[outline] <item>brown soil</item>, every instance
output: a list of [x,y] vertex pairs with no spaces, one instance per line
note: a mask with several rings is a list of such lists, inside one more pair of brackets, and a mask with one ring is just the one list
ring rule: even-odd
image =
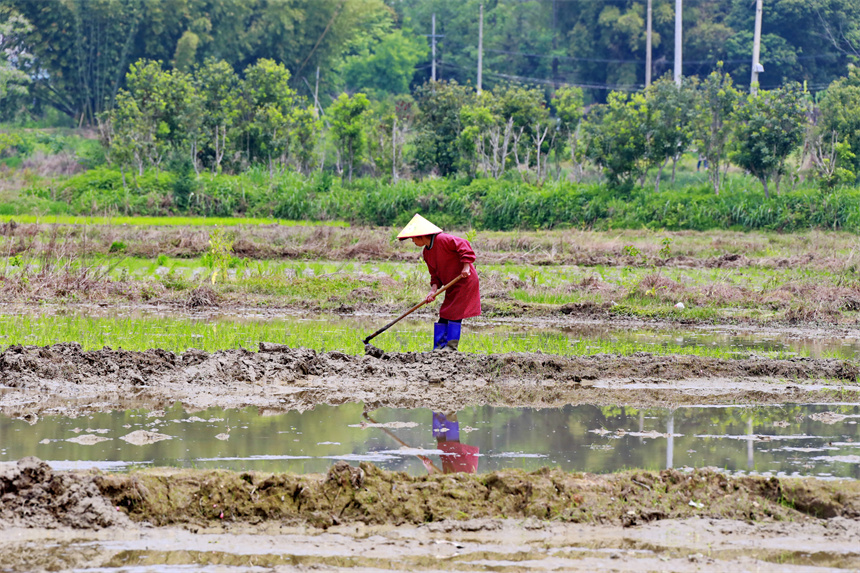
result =
[[413,477],[363,464],[359,468],[340,461],[324,476],[159,469],[120,475],[91,472],[53,472],[41,461],[28,457],[0,475],[0,559],[0,569],[7,571],[60,570],[93,566],[120,568],[143,559],[148,566],[223,566],[266,567],[279,571],[305,570],[306,566],[360,570],[468,570],[494,563],[519,570],[701,571],[816,571],[815,566],[854,570],[860,565],[856,542],[860,529],[860,483],[726,476],[714,471],[624,472],[606,477],[544,469],[530,474],[514,470],[482,475],[457,474]]
[[137,407],[160,408],[178,401],[187,409],[258,407],[277,411],[310,409],[319,404],[363,402],[369,411],[380,407],[454,409],[473,404],[543,407],[570,404],[623,404],[640,407],[692,404],[823,402],[856,400],[860,389],[858,365],[844,360],[795,358],[788,360],[759,359],[729,360],[690,356],[657,356],[642,352],[632,356],[606,355],[567,357],[539,354],[478,355],[465,353],[413,353],[354,356],[335,351],[322,353],[262,342],[259,351],[231,350],[211,353],[191,349],[179,355],[163,350],[140,352],[107,349],[84,352],[78,344],[59,344],[48,347],[11,346],[0,354],[0,385],[8,389],[0,394],[0,412],[15,416],[49,413],[73,415],[94,411]]

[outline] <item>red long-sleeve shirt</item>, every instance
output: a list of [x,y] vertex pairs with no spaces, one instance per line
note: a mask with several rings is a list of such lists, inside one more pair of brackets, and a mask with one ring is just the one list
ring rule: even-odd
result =
[[467,240],[444,233],[436,234],[431,246],[423,248],[422,254],[430,272],[431,284],[440,288],[461,274],[464,264],[470,264],[471,273],[468,277],[459,281],[445,292],[445,298],[440,310],[440,318],[451,320],[459,320],[481,314],[481,307],[478,277],[474,265],[476,258],[471,246]]

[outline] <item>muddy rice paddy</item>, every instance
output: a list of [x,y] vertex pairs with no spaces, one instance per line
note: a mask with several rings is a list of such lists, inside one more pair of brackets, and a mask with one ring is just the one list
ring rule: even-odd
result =
[[[860,434],[860,361],[857,356],[859,287],[850,266],[855,238],[818,234],[795,242],[779,237],[675,234],[672,255],[659,254],[660,238],[646,232],[599,236],[569,232],[544,237],[492,235],[479,242],[486,262],[500,266],[487,276],[487,316],[474,330],[553,330],[553,337],[585,339],[583,327],[614,332],[662,331],[631,343],[656,352],[558,354],[542,352],[444,353],[400,351],[380,340],[380,356],[257,340],[246,350],[127,350],[74,343],[27,345],[25,336],[0,348],[0,565],[0,571],[527,571],[860,571]],[[149,305],[184,313],[226,312],[271,318],[291,314],[318,320],[329,312],[383,324],[422,288],[408,266],[415,257],[380,231],[260,229],[239,233],[233,252],[249,258],[327,257],[339,264],[278,281],[265,274],[209,291],[189,288],[191,278],[169,268],[153,280],[108,274],[72,272],[17,274],[4,267],[0,302],[47,314],[53,304],[95,314],[117,314]],[[119,240],[134,257],[194,257],[206,253],[208,235],[202,230],[141,230],[107,227],[86,236],[67,234],[62,255],[105,256]],[[0,230],[17,256],[42,256],[51,244],[40,227],[8,225]],[[444,441],[471,445],[478,471],[446,473]],[[724,344],[744,350],[719,357],[657,352],[669,340],[681,345]],[[276,286],[320,287],[323,277],[337,278],[318,298],[277,304]],[[389,275],[370,275],[358,263],[344,279],[344,261],[386,262]],[[459,440],[438,433],[437,414],[459,419]]]

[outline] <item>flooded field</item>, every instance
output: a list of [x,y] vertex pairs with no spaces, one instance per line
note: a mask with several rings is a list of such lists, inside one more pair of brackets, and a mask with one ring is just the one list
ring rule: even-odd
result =
[[526,408],[472,407],[455,412],[383,408],[364,415],[361,403],[319,407],[309,411],[262,415],[255,409],[235,410],[210,409],[189,414],[177,406],[164,411],[138,410],[93,414],[75,418],[52,416],[29,420],[0,417],[0,461],[14,461],[30,455],[46,461],[56,470],[99,468],[110,472],[145,467],[165,467],[324,474],[335,461],[370,462],[384,469],[419,475],[432,471],[463,471],[484,473],[510,469],[532,471],[545,467],[580,472],[611,473],[630,468],[652,469],[713,467],[730,475],[806,476],[860,479],[860,404],[788,405],[773,407],[689,407],[641,410],[622,407],[573,406],[541,409]]
[[[860,571],[860,298],[853,264],[857,237],[831,234],[805,236],[628,232],[478,233],[484,314],[467,322],[458,354],[428,353],[435,308],[423,308],[372,341],[383,352],[367,356],[362,340],[425,295],[426,272],[416,253],[377,229],[322,230],[237,229],[235,255],[215,278],[209,231],[106,229],[97,245],[69,230],[62,257],[49,258],[51,229],[19,229],[9,244],[22,238],[25,251],[5,263],[0,301],[0,571],[208,572],[337,570],[472,571],[845,571]],[[110,250],[123,241],[128,257]]]

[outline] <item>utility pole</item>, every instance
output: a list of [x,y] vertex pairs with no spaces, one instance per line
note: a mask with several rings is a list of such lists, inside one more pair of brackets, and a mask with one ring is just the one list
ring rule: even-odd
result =
[[674,81],[679,86],[681,85],[682,71],[682,4],[683,0],[676,0],[675,13],[675,48],[674,71]]
[[646,88],[650,86],[651,82],[652,64],[652,0],[647,0],[647,11],[646,18],[647,22],[646,43],[646,60],[645,83]]
[[480,95],[482,91],[482,70],[483,48],[483,16],[484,4],[480,3],[479,22],[478,54],[477,84],[476,89],[478,95]]
[[435,13],[432,14],[431,41],[432,48],[431,57],[432,58],[431,65],[431,79],[435,82],[437,77],[436,72],[436,42],[437,38],[436,31],[436,17]]
[[760,52],[763,0],[757,0],[756,7],[754,39],[752,62],[750,93],[755,95],[758,87],[758,74],[764,71],[763,66],[759,63]]

